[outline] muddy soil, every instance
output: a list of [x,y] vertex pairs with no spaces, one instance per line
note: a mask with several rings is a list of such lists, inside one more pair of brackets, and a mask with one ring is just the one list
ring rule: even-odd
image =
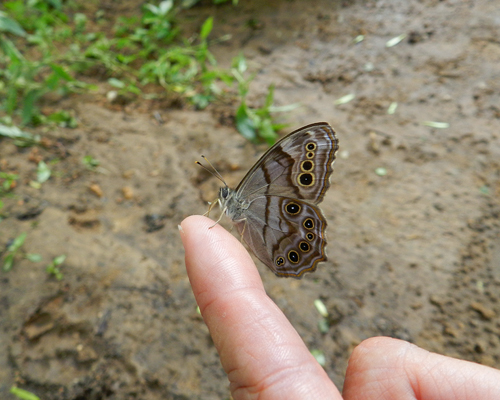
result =
[[[325,370],[340,388],[350,351],[365,338],[383,334],[407,340],[432,351],[500,368],[500,55],[498,2],[494,0],[350,1],[257,1],[240,1],[239,7],[203,5],[188,11],[188,23],[200,24],[208,15],[215,15],[214,39],[230,33],[232,38],[211,48],[223,66],[228,66],[232,57],[243,51],[257,77],[252,85],[251,103],[261,105],[269,84],[276,84],[276,105],[300,102],[302,106],[283,119],[292,129],[318,121],[329,121],[339,134],[340,150],[330,188],[322,205],[328,224],[328,261],[302,280],[279,279],[257,262],[268,293],[290,319],[310,349],[320,349],[326,357]],[[140,112],[136,104],[120,108],[106,103],[105,91],[89,101],[79,96],[58,105],[74,111],[79,128],[40,130],[49,147],[19,149],[7,140],[0,141],[1,170],[21,174],[13,199],[4,199],[7,218],[0,223],[2,247],[23,231],[29,233],[23,250],[44,256],[40,264],[19,258],[11,271],[0,275],[0,398],[14,398],[7,392],[14,383],[48,399],[229,399],[228,383],[207,330],[199,314],[187,279],[177,225],[185,216],[204,213],[219,184],[194,165],[200,154],[207,155],[232,186],[236,184],[266,148],[246,142],[228,121],[233,106],[212,106],[203,111],[156,108]],[[52,178],[38,190],[30,186],[39,159],[54,163]],[[62,282],[44,272],[49,259],[66,253]],[[329,330],[322,334],[313,301],[320,297],[329,310]],[[88,154],[102,162],[98,171],[89,171],[80,160]],[[440,129],[422,124],[426,121],[448,122],[450,128]],[[335,105],[337,99],[352,92],[356,96],[350,103]],[[386,47],[387,41],[404,33],[406,37],[394,47]],[[399,105],[393,115],[386,112],[393,101]]]

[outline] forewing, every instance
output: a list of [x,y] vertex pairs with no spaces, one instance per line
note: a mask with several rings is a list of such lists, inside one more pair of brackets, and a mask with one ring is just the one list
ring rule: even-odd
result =
[[306,126],[289,134],[276,144],[264,154],[244,178],[236,190],[240,198],[251,199],[264,195],[277,195],[306,200],[316,204],[321,202],[328,187],[330,176],[333,171],[332,164],[335,159],[335,155],[338,149],[338,141],[332,128],[328,123],[321,122]]

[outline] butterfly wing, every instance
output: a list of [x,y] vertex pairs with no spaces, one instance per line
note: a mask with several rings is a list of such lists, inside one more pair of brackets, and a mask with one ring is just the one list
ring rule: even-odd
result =
[[278,276],[301,278],[304,273],[314,271],[318,263],[326,260],[325,245],[326,221],[321,211],[316,205],[322,201],[325,193],[329,186],[329,178],[333,171],[332,166],[338,147],[338,141],[332,128],[326,123],[315,123],[294,131],[285,137],[266,152],[244,178],[231,197],[225,203],[228,192],[221,200],[226,208],[226,212],[237,226],[244,240],[256,256]]
[[319,208],[309,203],[300,200],[280,196],[266,195],[253,200],[245,215],[245,219],[234,222],[244,240],[256,256],[278,276],[300,278],[306,272],[311,272],[315,270],[319,262],[326,260],[325,246],[326,242],[325,235],[326,221]]
[[334,131],[328,123],[321,122],[306,126],[290,133],[267,151],[247,174],[236,189],[238,197],[249,200],[265,195],[276,195],[305,200],[317,204],[321,202],[326,191],[329,187],[329,179],[333,170],[332,166],[338,147],[338,141]]

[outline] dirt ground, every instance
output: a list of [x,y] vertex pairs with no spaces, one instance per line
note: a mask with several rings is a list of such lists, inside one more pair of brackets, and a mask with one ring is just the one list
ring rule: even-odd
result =
[[[328,221],[328,261],[302,280],[280,279],[258,263],[267,291],[292,322],[309,348],[325,353],[327,373],[340,388],[350,352],[364,338],[380,335],[402,338],[431,351],[500,368],[500,25],[497,0],[277,1],[240,1],[238,7],[203,5],[188,11],[186,21],[199,25],[208,15],[215,15],[213,39],[229,33],[233,38],[211,48],[224,67],[241,51],[257,75],[252,85],[251,103],[260,105],[270,83],[276,83],[276,105],[299,102],[303,105],[283,120],[291,125],[283,134],[303,125],[328,120],[339,134],[340,150],[330,188],[322,207]],[[75,96],[59,106],[73,110],[79,122],[78,129],[39,129],[39,133],[52,144],[46,149],[18,149],[8,140],[0,141],[1,169],[21,174],[14,199],[5,199],[4,212],[10,216],[0,223],[1,247],[22,232],[28,232],[24,250],[44,256],[40,264],[18,259],[12,271],[0,275],[0,398],[13,399],[8,390],[14,383],[47,399],[229,399],[228,383],[207,330],[198,313],[187,277],[177,225],[185,216],[204,213],[219,184],[194,164],[201,154],[207,155],[231,185],[235,186],[266,148],[246,142],[228,121],[232,105],[214,106],[202,111],[157,108],[139,112],[137,103],[120,108],[106,102],[105,91],[90,99]],[[35,177],[37,156],[48,162],[58,157],[51,179],[38,190],[28,185]],[[67,254],[60,283],[45,273],[47,261],[61,254]],[[329,309],[329,331],[321,334],[317,324],[321,318],[312,304],[319,297]],[[101,172],[88,171],[80,160],[87,154],[101,161]],[[425,126],[424,121],[449,122],[447,130]],[[335,100],[353,92],[356,97],[348,104],[336,105]],[[406,38],[394,47],[386,47],[387,41],[404,33]],[[399,103],[394,115],[386,112],[392,102]],[[356,44],[353,39],[364,34],[364,40]],[[383,167],[387,175],[374,172]]]

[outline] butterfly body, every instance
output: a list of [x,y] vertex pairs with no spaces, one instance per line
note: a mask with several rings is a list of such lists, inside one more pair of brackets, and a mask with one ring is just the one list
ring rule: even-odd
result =
[[322,201],[326,191],[329,187],[329,178],[333,171],[332,166],[338,147],[338,141],[333,130],[329,124],[321,122],[305,126],[289,134],[268,150],[252,168],[234,190],[226,186],[220,189],[218,199],[225,214],[233,221],[243,238],[254,254],[278,276],[301,278],[305,272],[313,272],[319,262],[326,260],[325,248],[326,244],[325,232],[327,223],[325,218],[317,205]]

